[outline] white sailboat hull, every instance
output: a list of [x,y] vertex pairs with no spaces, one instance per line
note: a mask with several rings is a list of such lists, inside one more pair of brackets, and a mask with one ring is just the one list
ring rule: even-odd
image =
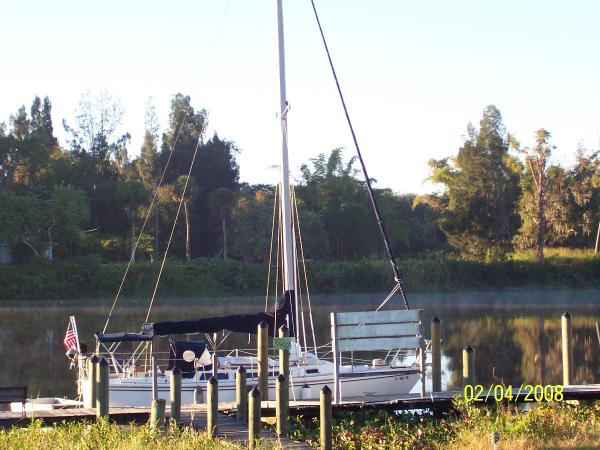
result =
[[[340,374],[342,399],[347,398],[360,398],[384,395],[391,396],[410,392],[419,379],[419,373],[417,369],[408,367],[394,368],[387,367],[367,368],[362,367],[359,371],[346,370]],[[109,401],[111,406],[131,406],[146,407],[151,404],[152,396],[152,381],[150,377],[130,378],[111,377],[109,387]],[[292,377],[290,388],[290,400],[314,400],[319,398],[320,390],[325,386],[333,387],[333,379],[332,374],[308,374],[303,376]],[[182,404],[206,403],[206,380],[183,379],[182,384]],[[219,380],[218,389],[219,402],[236,402],[236,388],[234,379]],[[162,376],[157,379],[157,386],[158,398],[164,398],[169,405],[170,393],[169,378]],[[269,377],[269,400],[275,400],[275,377]],[[257,384],[257,379],[248,379],[246,383],[250,386]],[[84,404],[87,399],[89,389],[84,389]]]

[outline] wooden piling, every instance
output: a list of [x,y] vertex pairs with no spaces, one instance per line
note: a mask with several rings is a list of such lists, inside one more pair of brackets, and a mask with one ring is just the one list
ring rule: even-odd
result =
[[181,421],[181,398],[182,378],[182,374],[181,370],[177,367],[172,369],[170,377],[170,395],[171,421],[175,424],[173,425],[178,425]]
[[216,377],[211,376],[207,383],[207,433],[212,437],[216,436],[218,432],[218,382]]
[[84,408],[96,408],[97,378],[97,366],[99,359],[97,355],[93,354],[88,358],[87,365],[87,374],[88,382],[86,386],[88,393]]
[[[289,348],[281,348],[279,351],[279,373],[285,376],[287,382],[284,387],[287,401],[289,402]],[[289,338],[289,329],[284,323],[279,329],[279,338]]]
[[332,391],[328,386],[324,386],[321,390],[320,397],[320,441],[322,450],[332,450]]
[[276,382],[276,431],[279,437],[283,437],[287,436],[288,423],[289,403],[287,396],[287,380],[286,376],[280,373]]
[[432,392],[441,392],[441,325],[440,320],[436,315],[431,322],[431,345],[432,367]]
[[109,417],[109,366],[108,361],[101,356],[97,364],[96,379],[96,417]]
[[243,421],[247,421],[247,376],[245,368],[241,365],[236,372],[236,414],[237,420]]
[[470,385],[474,385],[476,380],[475,369],[475,350],[468,344],[463,350],[463,386]]
[[258,369],[258,387],[262,396],[262,400],[267,401],[268,399],[268,324],[262,320],[258,326],[258,335],[257,339],[258,355],[257,359]]
[[572,318],[569,312],[565,312],[562,316],[561,322],[562,334],[562,354],[563,376],[563,385],[567,386],[572,384],[573,380],[573,360],[572,337]]
[[150,425],[151,429],[160,430],[160,431],[164,430],[165,418],[165,413],[166,399],[153,399],[151,404]]
[[261,393],[258,387],[255,385],[248,395],[248,449],[255,449],[256,441],[256,437],[260,435],[261,413]]

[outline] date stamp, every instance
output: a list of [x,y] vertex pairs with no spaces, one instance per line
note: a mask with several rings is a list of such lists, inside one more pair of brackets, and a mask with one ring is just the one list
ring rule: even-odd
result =
[[498,384],[492,384],[488,386],[478,385],[465,385],[463,392],[464,399],[468,402],[487,402],[493,400],[497,402],[513,402],[517,403],[524,402],[560,402],[564,400],[564,393],[562,385],[536,385],[522,384],[517,388],[510,385],[506,386]]

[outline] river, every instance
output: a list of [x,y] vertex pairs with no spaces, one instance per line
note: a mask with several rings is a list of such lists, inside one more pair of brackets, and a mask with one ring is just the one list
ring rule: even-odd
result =
[[[561,380],[560,316],[567,309],[573,316],[575,383],[600,383],[600,345],[595,323],[600,323],[600,290],[543,291],[521,291],[415,294],[410,296],[411,308],[423,308],[425,316],[425,334],[428,339],[430,322],[433,316],[441,318],[445,374],[443,378],[447,386],[457,385],[461,351],[468,343],[475,348],[477,381],[484,384],[503,382],[507,383],[558,384]],[[71,370],[62,345],[69,315],[76,315],[80,340],[91,348],[95,346],[93,333],[103,328],[111,303],[111,299],[85,300],[4,302],[0,308],[0,386],[27,384],[31,396],[75,396],[75,373]],[[252,297],[236,298],[171,298],[157,299],[150,320],[179,320],[245,312],[256,312],[264,308],[264,298]],[[384,298],[384,294],[313,295],[312,306],[317,342],[321,345],[329,341],[329,311],[356,311],[373,309]],[[145,299],[121,299],[113,314],[107,331],[138,331],[149,307]],[[253,345],[246,336],[237,335],[227,344],[249,348]],[[403,309],[401,300],[395,297],[386,308]],[[308,316],[305,323],[309,331]],[[307,344],[312,347],[312,338]]]

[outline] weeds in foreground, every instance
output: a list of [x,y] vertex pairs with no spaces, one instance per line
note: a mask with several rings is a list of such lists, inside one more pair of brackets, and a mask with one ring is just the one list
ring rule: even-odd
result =
[[93,424],[85,423],[61,423],[49,427],[43,426],[41,421],[37,420],[24,429],[15,427],[8,430],[0,431],[0,448],[4,450],[34,450],[41,449],[66,450],[75,449],[144,450],[160,448],[171,448],[181,450],[204,449],[208,450],[225,449],[243,449],[241,445],[218,439],[212,439],[202,432],[197,432],[190,428],[184,428],[168,433],[163,433],[151,430],[149,426],[142,426],[136,425],[120,426],[101,419]]
[[[495,408],[481,408],[461,402],[455,402],[455,413],[440,418],[424,415],[418,416],[408,413],[364,412],[341,415],[334,420],[334,449],[491,449],[491,432],[498,432],[500,436],[499,450],[511,449],[590,448],[600,449],[600,402],[587,406],[576,406],[564,403],[532,405],[528,411],[522,412],[513,405]],[[159,448],[174,448],[183,450],[202,449],[243,449],[242,445],[219,439],[211,439],[204,433],[185,428],[166,433],[157,432],[146,426],[120,426],[103,420],[93,423],[63,423],[48,427],[42,425],[41,421],[34,421],[29,427],[0,430],[0,448],[8,450],[29,450],[47,448],[60,450],[75,449],[145,450]],[[305,441],[315,447],[319,447],[319,435],[318,420],[303,420],[299,418],[291,424],[291,439]],[[258,448],[272,448],[273,443],[259,442]]]
[[[459,401],[455,405],[456,413],[440,419],[425,415],[420,416],[404,413],[366,412],[347,414],[338,417],[334,422],[334,448],[351,450],[358,449],[492,449],[491,436],[495,430],[501,436],[497,449],[579,448],[600,448],[600,402],[588,407],[563,404],[535,405],[528,411],[522,412],[513,406],[500,406],[496,409],[480,408]],[[292,438],[305,441],[316,447],[319,443],[318,420],[306,424],[299,419],[293,426]]]

